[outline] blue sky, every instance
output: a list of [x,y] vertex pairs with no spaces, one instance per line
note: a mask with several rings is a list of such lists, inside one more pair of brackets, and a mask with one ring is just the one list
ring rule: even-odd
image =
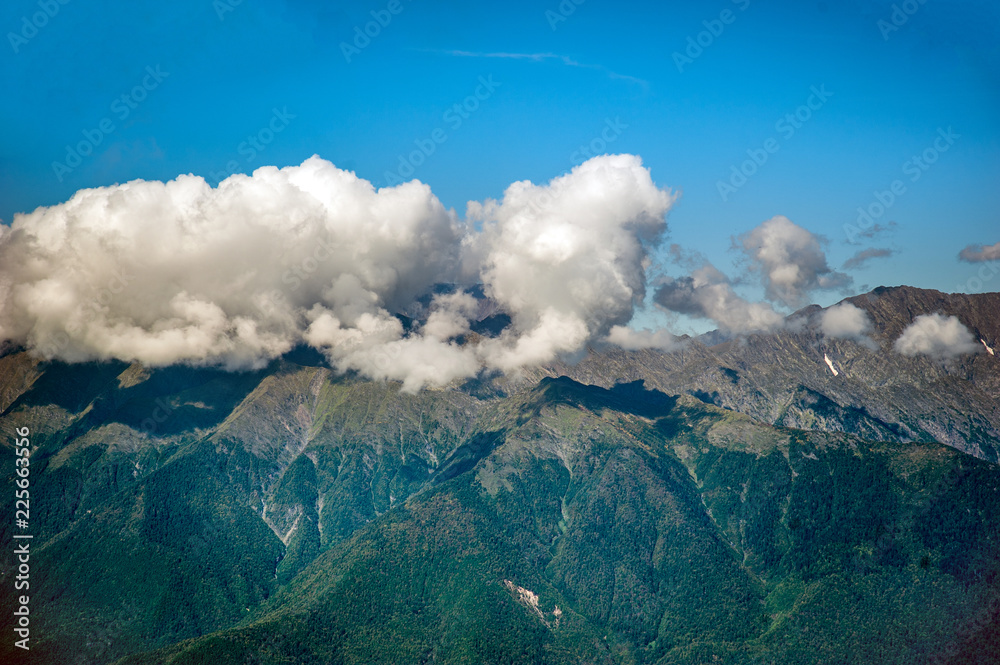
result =
[[[1000,10],[991,2],[913,1],[892,25],[892,2],[785,2],[609,3],[602,0],[498,3],[377,1],[338,5],[300,0],[208,0],[148,3],[9,1],[0,10],[3,137],[0,141],[0,218],[67,200],[75,190],[141,178],[166,180],[187,172],[218,180],[231,170],[248,173],[263,165],[296,165],[314,153],[382,186],[419,145],[434,147],[411,174],[429,184],[444,204],[464,214],[466,201],[498,197],[509,183],[526,178],[540,183],[567,171],[583,158],[579,148],[640,154],[657,184],[683,192],[669,217],[671,242],[702,254],[733,277],[739,272],[731,238],[779,214],[827,239],[826,255],[835,270],[858,251],[886,247],[894,253],[853,271],[854,292],[880,285],[907,284],[946,291],[999,290],[1000,281],[975,282],[978,267],[957,260],[962,247],[1000,242]],[[844,228],[897,180],[905,187],[877,222],[889,230],[850,244]],[[723,195],[719,188],[746,159],[768,157],[744,183]],[[374,16],[386,22],[368,42],[355,39]],[[77,161],[66,152],[83,141],[97,144]],[[936,161],[921,168],[908,160],[927,151]],[[829,305],[844,294],[820,291],[815,300]],[[810,117],[794,126],[778,122],[796,112]],[[681,272],[664,260],[661,269],[669,275]]]

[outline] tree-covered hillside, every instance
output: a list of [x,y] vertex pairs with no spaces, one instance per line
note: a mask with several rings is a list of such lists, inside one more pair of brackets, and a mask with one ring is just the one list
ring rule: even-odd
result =
[[[852,435],[773,427],[686,395],[671,396],[635,381],[602,388],[559,377],[527,381],[501,395],[458,389],[401,393],[397,385],[335,375],[308,357],[292,356],[250,375],[187,369],[148,370],[123,364],[41,365],[15,353],[1,358],[8,386],[21,380],[0,420],[6,430],[27,425],[32,431],[32,648],[25,662],[52,663],[863,663],[994,662],[1000,595],[1000,467],[936,443],[869,442]],[[4,603],[13,604],[10,560],[2,563]],[[13,447],[1,448],[9,484],[13,486]],[[16,656],[9,643],[0,647],[5,661]]]

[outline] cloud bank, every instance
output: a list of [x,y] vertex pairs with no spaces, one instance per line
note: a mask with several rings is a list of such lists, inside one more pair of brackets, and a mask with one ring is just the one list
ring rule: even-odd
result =
[[[508,187],[502,200],[470,204],[466,224],[447,211],[426,185],[416,181],[377,190],[368,182],[317,157],[288,168],[263,167],[250,176],[234,175],[213,188],[198,176],[183,176],[166,183],[141,181],[80,191],[65,203],[16,216],[11,228],[0,227],[0,337],[24,344],[42,356],[74,362],[110,358],[156,366],[183,363],[240,368],[258,367],[303,342],[323,351],[337,369],[354,369],[369,377],[401,380],[410,391],[474,375],[484,368],[508,371],[579,352],[627,322],[645,294],[647,251],[662,238],[674,196],[654,184],[638,156],[620,155],[594,158],[544,186],[521,181]],[[476,314],[477,302],[460,288],[477,284],[512,317],[512,324],[497,337],[463,340]],[[406,331],[398,316],[442,284],[458,284],[458,290],[431,298],[426,317]],[[662,346],[663,336],[646,341]]]
[[970,331],[954,315],[946,317],[937,313],[917,316],[895,342],[894,347],[897,352],[907,356],[925,355],[940,361],[952,359],[961,355],[980,352],[981,347]]

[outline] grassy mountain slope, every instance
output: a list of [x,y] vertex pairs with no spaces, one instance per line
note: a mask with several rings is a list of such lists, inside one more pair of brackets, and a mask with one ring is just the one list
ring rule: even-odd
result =
[[[184,368],[150,370],[121,363],[42,364],[16,351],[0,358],[3,431],[27,424],[32,430],[32,652],[0,644],[0,660],[34,663],[369,663],[472,662],[545,663],[870,663],[995,662],[1000,610],[1000,466],[938,443],[911,441],[902,421],[927,419],[964,395],[990,395],[991,359],[981,354],[962,367],[935,367],[909,410],[893,410],[911,366],[902,360],[890,378],[890,357],[851,348],[840,385],[815,364],[808,330],[712,349],[696,343],[675,354],[605,352],[566,370],[587,381],[539,376],[405,395],[396,385],[336,375],[306,354],[291,355],[258,372],[239,374]],[[777,394],[790,400],[779,418],[811,429],[769,425],[731,408],[742,404],[765,410]],[[8,489],[0,500],[13,515],[13,450],[8,439],[0,448]],[[12,563],[0,559],[0,603],[13,607]],[[989,410],[973,400],[962,427],[982,417],[981,439],[988,442]],[[868,405],[851,405],[866,389],[883,395]],[[879,366],[887,384],[873,388]]]
[[[81,521],[45,547],[54,554],[38,563],[48,570],[39,585],[98,589],[107,596],[45,600],[52,653],[61,653],[86,630],[67,615],[86,607],[97,619],[123,603],[132,614],[118,613],[122,627],[102,653],[127,652],[188,637],[175,645],[125,658],[124,663],[365,662],[730,662],[813,662],[821,652],[832,662],[917,663],[945,649],[996,602],[1000,476],[997,467],[938,444],[868,443],[843,434],[821,434],[757,425],[744,416],[627,384],[608,390],[564,379],[545,379],[534,389],[480,406],[474,424],[413,493],[338,540],[284,552],[298,557],[298,571],[283,571],[282,544],[257,513],[242,505],[231,467],[240,461],[211,437],[181,447],[168,462],[116,497],[105,515]],[[274,485],[271,501],[308,508],[324,486],[309,450],[332,446],[330,439],[314,437]],[[109,554],[106,533],[116,533],[115,546],[159,573],[143,579]],[[364,404],[393,405],[412,396],[372,399],[369,389],[357,387],[350,413]],[[148,592],[138,607],[129,588],[141,584]],[[90,584],[77,587],[83,568],[95,575]],[[55,564],[57,553],[77,566],[64,570]],[[316,370],[303,367],[297,380],[310,381]],[[329,484],[322,513],[338,489]],[[129,529],[142,536],[129,545]],[[429,393],[418,399],[449,400]],[[334,382],[316,391],[339,390]],[[353,454],[373,454],[362,445]]]

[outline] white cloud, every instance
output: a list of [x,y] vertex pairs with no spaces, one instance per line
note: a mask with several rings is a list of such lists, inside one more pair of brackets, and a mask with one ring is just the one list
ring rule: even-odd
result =
[[[341,370],[356,370],[369,377],[401,380],[408,391],[474,375],[483,367],[511,370],[579,351],[629,320],[645,293],[647,247],[662,237],[673,196],[655,186],[638,157],[620,155],[595,158],[543,186],[521,181],[508,187],[502,200],[469,204],[470,219],[483,224],[480,232],[460,221],[418,180],[382,190],[315,156],[296,167],[258,169],[252,176],[234,175],[213,189],[201,177],[183,176],[166,183],[141,181],[80,191],[65,203],[16,216],[11,228],[0,227],[0,337],[24,344],[42,356],[70,361],[113,358],[155,366],[182,363],[240,368],[258,367],[302,342],[318,348]],[[460,346],[456,338],[466,333],[478,306],[464,291],[433,297],[427,307],[420,306],[439,283],[478,283],[512,318],[513,324],[499,336]],[[417,309],[428,315],[407,332],[394,314]]]
[[848,302],[843,302],[825,310],[821,316],[820,322],[822,332],[826,337],[849,339],[871,346],[873,342],[866,336],[872,330],[872,322],[865,311]]
[[655,349],[663,351],[671,351],[679,349],[682,345],[681,340],[664,329],[654,330],[645,329],[635,330],[626,326],[617,325],[612,327],[605,341],[626,350]]
[[739,238],[740,246],[750,259],[752,268],[760,272],[768,299],[794,308],[805,304],[810,292],[817,289],[839,289],[850,285],[851,279],[848,275],[834,271],[829,267],[818,237],[782,216],[777,216],[764,222]]
[[715,268],[711,263],[706,262],[689,276],[674,279],[669,277],[658,287],[654,295],[654,302],[667,310],[714,321],[723,331],[737,334],[768,331],[780,328],[784,325],[784,317],[766,303],[751,303],[739,296],[734,290],[728,277]]
[[486,294],[497,301],[513,318],[511,335],[481,345],[487,365],[507,370],[516,365],[541,362],[607,335],[612,326],[626,324],[645,295],[647,244],[655,244],[666,230],[664,218],[675,197],[655,186],[639,158],[628,154],[593,158],[543,187],[523,180],[509,186],[502,200],[470,205],[468,218],[483,221],[483,233],[470,240],[470,253],[477,257]]
[[1000,260],[1000,242],[993,245],[984,246],[980,245],[970,245],[964,248],[960,253],[959,258],[964,261],[972,263]]
[[16,217],[1,246],[0,336],[24,341],[45,355],[73,361],[97,358],[136,360],[153,366],[176,363],[219,364],[232,368],[257,366],[301,342],[306,310],[318,305],[327,309],[350,331],[363,315],[381,319],[437,282],[449,280],[457,267],[461,230],[426,185],[415,182],[377,191],[370,184],[314,156],[298,167],[258,169],[253,176],[234,175],[213,189],[201,177],[183,176],[167,183],[139,181],[77,192],[68,202]]
[[937,360],[946,360],[965,354],[980,352],[980,346],[970,331],[954,315],[946,317],[937,313],[917,316],[895,342],[894,347],[897,352],[907,356],[926,355]]

